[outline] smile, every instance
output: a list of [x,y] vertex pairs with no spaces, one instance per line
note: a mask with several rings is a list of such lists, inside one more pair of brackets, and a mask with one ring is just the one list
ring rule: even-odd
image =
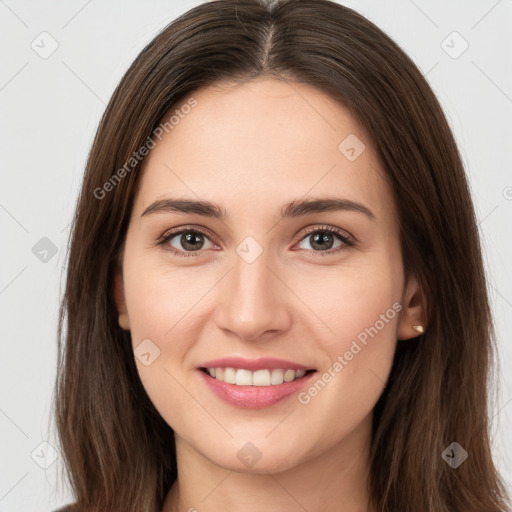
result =
[[253,371],[241,368],[236,369],[232,367],[201,367],[196,369],[197,374],[209,390],[224,402],[236,407],[246,409],[260,409],[272,406],[299,393],[303,388],[307,386],[316,371],[303,369],[296,370],[290,369],[260,369]]
[[219,367],[215,368],[200,368],[211,377],[227,384],[233,384],[239,386],[273,386],[280,385],[297,380],[314,371],[301,369],[297,370],[289,369],[263,369],[252,371],[240,368],[239,369],[228,367]]

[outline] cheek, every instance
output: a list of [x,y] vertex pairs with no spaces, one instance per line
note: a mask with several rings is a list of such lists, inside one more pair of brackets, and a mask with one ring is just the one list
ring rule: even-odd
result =
[[130,330],[138,374],[147,393],[156,408],[169,425],[176,427],[183,423],[182,410],[191,410],[198,405],[186,390],[192,363],[187,356],[201,336],[201,330],[204,325],[204,308],[208,300],[208,293],[219,280],[216,274],[180,268],[170,269],[170,265],[161,262],[156,262],[133,250],[123,262],[125,295],[130,324]]
[[[171,375],[174,372],[168,361],[180,362],[186,349],[187,338],[176,336],[191,305],[191,298],[181,290],[188,290],[177,276],[171,276],[133,248],[123,262],[125,301],[130,322],[130,333],[138,372],[142,382],[156,406],[159,398],[171,391],[176,392]],[[171,392],[165,399],[172,398]]]
[[401,298],[403,282],[401,277],[400,260],[389,256],[387,251],[379,253],[367,254],[358,259],[348,260],[346,264],[325,268],[320,272],[303,272],[288,276],[287,281],[293,283],[291,287],[308,307],[309,311],[301,317],[301,322],[308,318],[309,327],[315,330],[317,342],[322,344],[332,356],[348,348],[352,340],[359,338],[363,342],[368,329],[377,326],[379,339],[393,338],[398,322],[397,309],[402,309],[398,302]]
[[204,274],[190,273],[182,269],[170,269],[170,265],[160,262],[155,262],[150,258],[135,255],[125,262],[125,293],[131,329],[134,346],[143,338],[153,338],[161,343],[165,343],[165,350],[180,352],[180,340],[185,341],[182,336],[176,336],[184,324],[188,325],[188,331],[190,334],[190,324],[195,312],[199,308],[201,299],[215,282]]
[[[308,413],[325,418],[317,424],[327,425],[325,435],[340,436],[340,429],[346,428],[347,432],[369,414],[382,393],[391,369],[395,349],[399,316],[402,306],[399,301],[401,296],[402,284],[399,260],[383,257],[380,261],[376,258],[369,265],[354,267],[344,267],[342,271],[338,270],[328,279],[322,280],[322,293],[311,294],[305,299],[310,305],[314,303],[323,323],[329,328],[328,334],[318,338],[320,347],[329,357],[331,363],[318,372],[318,376],[298,399]],[[328,421],[328,417],[344,418],[337,422]]]
[[131,273],[132,278],[125,279],[125,289],[131,336],[137,370],[143,386],[152,403],[167,423],[173,427],[180,424],[180,412],[195,406],[190,395],[183,390],[183,375],[175,370],[180,367],[190,346],[191,334],[189,315],[193,312],[192,305],[198,300],[180,292],[175,285],[180,284],[180,279],[173,279],[155,271],[144,276],[136,272]]

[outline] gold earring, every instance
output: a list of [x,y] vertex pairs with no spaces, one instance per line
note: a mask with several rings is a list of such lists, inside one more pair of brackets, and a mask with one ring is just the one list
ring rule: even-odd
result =
[[422,325],[415,325],[411,326],[419,333],[422,334],[424,333],[424,329]]

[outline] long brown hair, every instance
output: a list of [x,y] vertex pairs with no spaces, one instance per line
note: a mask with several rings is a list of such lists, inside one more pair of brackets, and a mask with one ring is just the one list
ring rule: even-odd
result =
[[[199,89],[223,81],[242,83],[261,76],[310,84],[341,102],[368,130],[389,180],[398,209],[405,274],[417,276],[427,299],[427,333],[412,341],[399,341],[388,383],[374,411],[369,489],[373,505],[381,512],[410,510],[430,512],[505,511],[510,502],[491,457],[487,392],[494,363],[494,329],[489,305],[476,218],[465,173],[456,143],[437,99],[415,64],[386,34],[358,13],[329,0],[216,0],[199,5],[177,18],[146,46],[122,78],[105,111],[91,149],[72,227],[65,293],[60,309],[57,382],[55,389],[55,416],[67,471],[79,511],[139,512],[158,511],[177,474],[173,431],[155,410],[138,377],[129,333],[119,328],[111,284],[126,231],[139,173],[141,151],[170,109]],[[456,469],[442,459],[442,452],[454,441],[468,452],[468,460]]]

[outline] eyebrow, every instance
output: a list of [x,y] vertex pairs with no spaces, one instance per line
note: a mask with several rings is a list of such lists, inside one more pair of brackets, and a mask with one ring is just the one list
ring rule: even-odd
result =
[[[351,200],[333,197],[315,199],[295,200],[283,206],[280,212],[280,220],[286,218],[293,218],[318,213],[336,211],[351,211],[358,212],[363,214],[372,220],[376,220],[375,214],[366,206],[362,204]],[[200,200],[178,199],[166,198],[154,202],[143,211],[142,216],[159,213],[182,213],[195,214],[222,220],[228,219],[229,215],[227,211],[216,204],[206,201]]]

